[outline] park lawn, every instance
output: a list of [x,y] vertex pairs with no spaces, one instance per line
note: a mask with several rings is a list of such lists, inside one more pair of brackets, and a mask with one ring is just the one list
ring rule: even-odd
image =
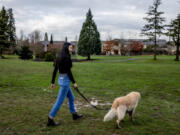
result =
[[[92,56],[92,58],[97,60],[79,62],[73,63],[73,74],[81,92],[90,99],[95,98],[99,100],[103,103],[109,102],[112,103],[114,99],[119,96],[122,96],[132,91],[139,91],[142,97],[137,108],[135,115],[135,122],[132,124],[127,116],[125,117],[125,121],[121,123],[122,129],[115,129],[115,119],[109,122],[104,123],[102,120],[107,111],[103,110],[97,110],[83,105],[77,107],[79,108],[78,112],[83,114],[84,118],[77,121],[73,121],[66,100],[56,117],[56,121],[59,121],[62,125],[54,128],[46,127],[46,125],[48,114],[56,99],[59,88],[56,81],[56,87],[54,91],[49,90],[53,68],[53,62],[36,62],[31,60],[25,61],[18,59],[17,56],[6,56],[7,59],[0,59],[0,134],[14,134],[23,135],[32,134],[39,135],[43,134],[78,135],[116,135],[120,134],[127,135],[159,135],[178,135],[180,132],[180,62],[174,61],[175,56],[159,56],[157,61],[152,60],[153,56]],[[83,104],[87,104],[74,90],[75,100]],[[78,58],[85,59],[85,58],[78,56]],[[108,105],[104,108],[111,108]]]

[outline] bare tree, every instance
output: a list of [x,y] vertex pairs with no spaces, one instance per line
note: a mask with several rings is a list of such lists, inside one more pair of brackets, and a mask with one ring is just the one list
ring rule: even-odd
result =
[[34,33],[35,44],[41,41],[42,37],[41,32],[38,30],[36,30],[32,33]]
[[42,36],[41,31],[37,30],[35,30],[29,34],[28,35],[30,43],[30,47],[33,52],[34,55],[38,57],[40,56],[38,55],[42,55],[43,51],[43,45],[40,44],[41,39],[42,41]]
[[106,41],[110,41],[114,39],[113,38],[111,34],[110,33],[109,31],[107,34]]

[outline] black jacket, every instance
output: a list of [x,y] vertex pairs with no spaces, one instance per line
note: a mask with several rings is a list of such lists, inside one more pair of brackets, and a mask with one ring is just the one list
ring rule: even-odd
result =
[[71,58],[67,58],[62,60],[59,64],[58,60],[59,62],[59,58],[58,58],[55,63],[54,71],[53,72],[52,79],[51,83],[54,84],[55,83],[56,73],[57,75],[57,70],[59,70],[60,75],[62,73],[63,74],[67,74],[72,83],[75,83],[75,81],[71,71],[72,63]]

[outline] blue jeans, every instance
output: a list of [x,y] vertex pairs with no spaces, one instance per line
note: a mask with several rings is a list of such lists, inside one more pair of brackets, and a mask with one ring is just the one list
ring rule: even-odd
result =
[[76,112],[74,104],[74,96],[70,87],[70,80],[67,74],[60,74],[60,75],[58,79],[58,83],[60,86],[60,88],[56,102],[53,107],[49,115],[51,117],[55,117],[56,115],[56,114],[62,105],[64,101],[64,100],[67,96],[69,103],[69,108],[71,113],[75,113]]

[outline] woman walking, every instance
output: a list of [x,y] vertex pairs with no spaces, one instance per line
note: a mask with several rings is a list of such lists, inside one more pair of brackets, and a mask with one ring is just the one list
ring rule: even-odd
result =
[[64,100],[67,96],[69,103],[69,107],[70,111],[72,114],[73,120],[76,120],[84,116],[80,115],[78,115],[75,108],[74,103],[74,96],[70,87],[70,82],[72,82],[74,88],[77,88],[77,85],[74,79],[71,71],[72,65],[71,55],[72,53],[72,46],[70,43],[66,42],[65,42],[63,46],[62,50],[59,57],[56,60],[55,66],[52,78],[51,87],[51,89],[54,89],[55,85],[54,85],[57,72],[59,70],[60,75],[58,79],[58,83],[60,86],[60,88],[56,102],[53,107],[49,115],[48,120],[47,126],[56,126],[60,124],[55,122],[54,123],[54,118],[56,115],[56,114],[62,105],[64,101]]

